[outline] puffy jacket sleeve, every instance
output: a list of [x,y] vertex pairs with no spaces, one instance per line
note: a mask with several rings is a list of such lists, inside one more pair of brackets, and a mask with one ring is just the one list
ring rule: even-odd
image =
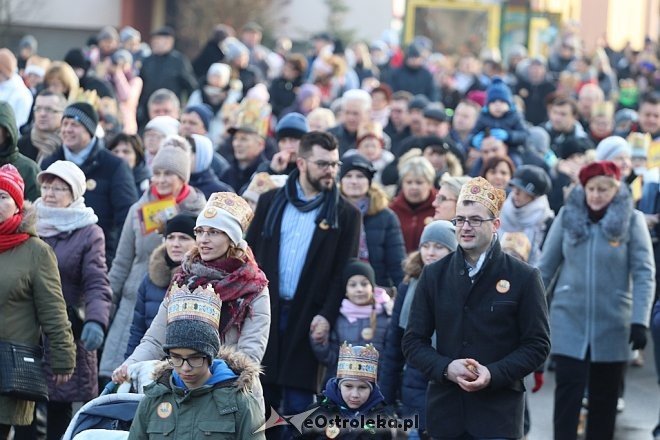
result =
[[39,240],[40,245],[36,246],[34,263],[32,267],[32,286],[38,321],[48,340],[51,356],[51,366],[55,374],[71,374],[75,368],[76,352],[71,326],[67,315],[65,302],[61,288],[61,282],[55,254],[49,246]]
[[379,386],[388,404],[394,404],[401,387],[401,378],[405,363],[405,358],[403,354],[401,346],[404,330],[399,326],[401,310],[407,294],[408,284],[400,284],[398,290],[385,340],[379,368]]
[[112,297],[112,293],[109,282],[105,254],[105,241],[102,229],[95,225],[90,230],[87,240],[83,257],[82,276],[82,283],[84,295],[85,307],[85,320],[96,322],[101,325],[104,329],[108,328]]
[[118,231],[122,228],[131,207],[138,199],[137,191],[132,173],[127,164],[122,161],[117,167],[112,177],[112,182],[111,201],[114,214],[114,224]]
[[252,359],[258,363],[261,363],[267,346],[271,322],[269,293],[268,286],[254,299],[252,306],[252,311],[251,315],[247,317],[242,327],[236,348],[243,353],[247,354]]
[[125,281],[128,277],[136,254],[136,232],[133,226],[133,219],[137,214],[138,204],[136,203],[130,208],[127,220],[123,226],[117,249],[109,275],[110,285],[112,289],[113,296],[112,301],[115,306],[120,302]]
[[317,342],[312,338],[311,333],[309,337],[311,347],[318,362],[330,369],[336,369],[340,344],[338,339],[337,328],[337,324],[335,324],[329,336],[327,343]]
[[634,211],[631,221],[629,236],[630,237],[628,258],[629,262],[629,269],[632,279],[633,306],[631,323],[641,324],[648,328],[651,312],[652,303],[654,299],[656,290],[655,281],[655,263],[651,238],[643,214],[638,211]]
[[145,310],[146,294],[146,288],[148,277],[148,275],[145,275],[138,289],[136,302],[134,310],[133,318],[130,330],[130,334],[126,352],[124,358],[128,358],[139,344],[147,329],[146,324],[146,314]]
[[[562,241],[563,243],[563,227],[562,223],[564,209],[562,209],[552,224],[544,242],[540,260],[539,267],[544,285],[547,289],[555,276],[563,260]],[[546,296],[550,293],[546,291]]]
[[394,212],[388,209],[388,220],[386,232],[386,237],[385,260],[387,272],[396,287],[403,281],[404,275],[403,269],[401,264],[405,257],[405,246],[400,223],[398,218]]
[[236,438],[265,440],[265,429],[255,434],[255,431],[261,427],[265,423],[265,419],[263,413],[255,396],[251,393],[240,391],[237,401],[238,411],[236,414]]
[[160,306],[157,314],[138,345],[130,356],[124,362],[125,365],[130,365],[137,362],[162,359],[165,355],[162,346],[165,342],[166,336],[167,314],[166,301],[165,299]]

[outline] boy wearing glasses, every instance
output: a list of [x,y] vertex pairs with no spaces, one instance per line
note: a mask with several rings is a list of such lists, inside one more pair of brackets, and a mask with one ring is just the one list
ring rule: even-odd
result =
[[165,351],[167,355],[166,360],[155,373],[156,380],[145,388],[145,396],[139,406],[130,431],[129,439],[146,439],[164,436],[175,438],[246,438],[265,439],[264,431],[254,434],[265,422],[258,403],[251,391],[250,384],[258,379],[260,366],[245,355],[226,348],[221,351],[218,331],[222,302],[212,289],[199,287],[192,292],[175,284],[169,294]]
[[[500,225],[499,214],[505,199],[504,191],[495,188],[483,178],[477,177],[463,185],[458,197],[455,216],[452,220],[459,245],[455,253],[425,267],[418,282],[402,347],[409,364],[431,379],[427,393],[427,414],[433,414],[434,423],[428,425],[428,434],[437,439],[518,439],[523,437],[524,377],[533,372],[545,361],[550,349],[548,317],[543,284],[538,270],[503,252],[497,236]],[[436,345],[432,347],[431,336],[436,332]]]

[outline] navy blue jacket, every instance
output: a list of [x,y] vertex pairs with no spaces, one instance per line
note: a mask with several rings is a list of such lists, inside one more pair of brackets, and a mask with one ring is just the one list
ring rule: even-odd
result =
[[[105,235],[106,257],[109,266],[114,258],[119,236],[129,209],[138,199],[133,173],[126,163],[105,148],[103,140],[96,138],[91,153],[80,168],[85,175],[87,182],[87,190],[84,194],[86,205],[92,208],[98,217],[98,224],[102,229]],[[41,166],[44,170],[57,160],[66,160],[62,145],[50,156],[44,159]]]
[[487,110],[487,106],[485,106],[479,116],[475,126],[472,131],[473,136],[483,131],[487,128],[491,129],[496,128],[505,130],[509,136],[504,142],[510,147],[516,147],[520,145],[524,145],[528,134],[527,130],[524,125],[521,115],[516,110],[509,110],[505,115],[500,118],[493,117]]
[[210,198],[210,195],[216,192],[235,192],[233,188],[225,183],[219,180],[213,169],[210,168],[206,170],[196,173],[192,173],[190,178],[189,185],[198,189],[203,193],[207,200]]
[[391,87],[394,92],[402,90],[408,91],[414,95],[421,94],[425,95],[430,101],[438,101],[438,93],[434,83],[433,77],[429,70],[423,67],[417,69],[413,69],[405,65],[392,71],[391,82]]

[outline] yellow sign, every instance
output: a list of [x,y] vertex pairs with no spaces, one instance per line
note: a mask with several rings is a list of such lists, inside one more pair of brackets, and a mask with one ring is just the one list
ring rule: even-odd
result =
[[176,203],[174,198],[166,198],[168,199],[159,200],[147,203],[143,205],[138,212],[141,228],[144,235],[148,234],[155,231],[161,230],[165,223],[177,213]]

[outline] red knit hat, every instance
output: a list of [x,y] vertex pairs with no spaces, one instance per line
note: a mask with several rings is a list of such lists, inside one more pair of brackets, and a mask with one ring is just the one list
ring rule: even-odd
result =
[[12,198],[15,202],[18,208],[22,209],[24,202],[24,181],[17,169],[12,164],[6,164],[0,167],[0,190],[6,191]]
[[580,170],[579,175],[580,182],[584,187],[591,178],[599,176],[604,176],[611,177],[618,181],[621,177],[621,172],[618,166],[614,162],[608,161],[596,161],[585,166]]

